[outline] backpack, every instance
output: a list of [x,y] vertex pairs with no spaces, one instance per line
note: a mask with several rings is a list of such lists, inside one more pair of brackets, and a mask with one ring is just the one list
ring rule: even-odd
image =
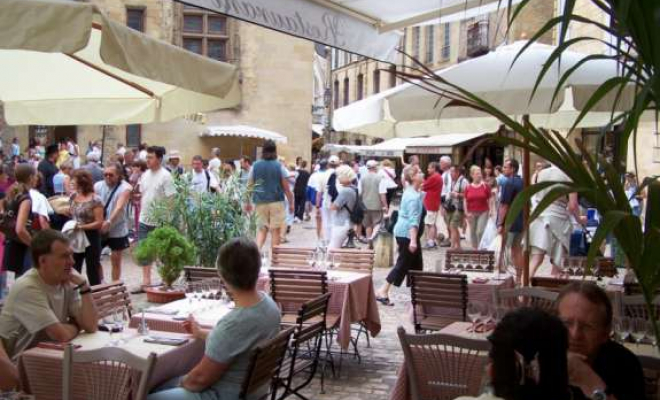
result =
[[352,224],[361,224],[364,218],[366,207],[360,199],[357,189],[354,189],[356,194],[356,201],[353,210],[349,209],[346,204],[344,207],[349,213],[349,218]]
[[333,172],[328,179],[327,188],[328,195],[330,196],[332,202],[334,202],[338,195],[338,192],[336,186],[337,177],[335,172]]
[[[30,199],[29,195],[23,194],[17,198],[11,203],[5,202],[5,209],[0,212],[0,232],[2,232],[7,239],[18,242],[21,240],[16,233],[17,216],[20,205],[24,200]],[[27,223],[26,223],[29,231],[32,227],[32,213],[30,211]]]

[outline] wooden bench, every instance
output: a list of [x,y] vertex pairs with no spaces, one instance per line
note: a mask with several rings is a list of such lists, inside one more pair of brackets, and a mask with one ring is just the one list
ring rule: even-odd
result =
[[373,250],[363,249],[333,249],[329,252],[332,262],[339,262],[339,266],[335,265],[335,269],[356,271],[372,273],[375,259],[375,253]]
[[447,250],[445,257],[445,265],[443,269],[448,270],[456,269],[465,271],[486,272],[493,272],[495,267],[495,254],[493,251],[483,250],[472,250],[456,249],[454,250]]
[[116,281],[106,284],[95,285],[91,287],[92,295],[92,299],[98,313],[99,319],[105,318],[113,313],[116,308],[123,307],[127,310],[129,317],[132,316],[133,310],[129,292],[122,281]]
[[271,261],[271,266],[277,268],[310,268],[308,261],[308,256],[316,250],[310,247],[292,247],[276,246],[272,248]]

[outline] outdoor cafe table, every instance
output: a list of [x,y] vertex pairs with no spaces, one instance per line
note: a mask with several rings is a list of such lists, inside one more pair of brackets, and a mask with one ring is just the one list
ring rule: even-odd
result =
[[[487,336],[492,332],[478,333],[470,333],[471,323],[467,322],[454,322],[438,332],[445,334],[468,338],[474,338],[482,340],[487,340]],[[411,400],[407,371],[404,364],[399,370],[397,378],[390,400]],[[653,346],[649,344],[642,344],[638,345],[627,342],[624,346],[637,355],[655,358],[660,362],[660,352]]]
[[[144,336],[139,336],[135,330],[129,328],[125,334],[127,343],[119,346],[138,356],[146,359],[152,351],[157,355],[156,362],[147,388],[150,390],[172,378],[184,375],[190,371],[202,358],[204,349],[203,341],[195,340],[189,335],[175,334],[158,332],[157,336],[188,337],[192,339],[180,346],[164,345],[144,342]],[[24,391],[35,396],[36,400],[57,400],[62,398],[63,350],[35,347],[24,352],[19,359],[19,371]],[[110,340],[109,334],[105,332],[97,332],[91,334],[83,333],[73,340],[72,344],[81,346],[78,350],[90,350],[104,347]],[[85,391],[85,381],[81,373],[76,371],[78,367],[74,367],[73,386],[74,400],[90,400]]]
[[[381,328],[380,318],[371,276],[370,274],[360,272],[340,270],[328,270],[328,290],[331,295],[328,308],[328,314],[340,315],[337,340],[343,349],[347,349],[350,345],[351,331],[351,324],[363,322],[373,337],[379,333]],[[145,319],[151,331],[184,332],[183,321],[190,309],[189,300],[183,299],[165,305],[145,310]],[[202,327],[209,329],[213,328],[221,318],[229,312],[228,306],[220,304],[220,300],[216,300],[218,304],[201,312],[193,311],[194,315]],[[257,285],[260,290],[267,290],[269,278],[264,270]],[[141,314],[137,313],[132,316],[130,327],[137,327],[141,319]],[[198,300],[192,300],[194,304]]]
[[545,270],[540,270],[533,276],[536,278],[542,278],[551,279],[560,284],[562,283],[566,284],[574,282],[591,282],[596,284],[610,294],[620,293],[624,293],[624,286],[623,277],[621,274],[614,277],[604,277],[598,278],[592,275],[585,276],[581,275],[572,275],[568,276],[564,275],[560,276],[555,276],[551,274],[549,269],[543,269]]

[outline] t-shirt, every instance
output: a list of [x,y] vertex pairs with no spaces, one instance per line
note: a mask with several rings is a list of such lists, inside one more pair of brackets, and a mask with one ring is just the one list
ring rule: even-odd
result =
[[475,187],[474,185],[470,184],[465,188],[465,198],[467,206],[467,212],[476,213],[480,213],[484,212],[489,211],[489,200],[491,192],[490,188],[485,184],[483,183]]
[[349,186],[338,185],[338,194],[333,204],[338,208],[332,220],[335,226],[345,226],[350,224],[350,214],[346,207],[352,211],[356,205],[357,195],[356,191],[353,187]]
[[384,178],[385,182],[386,189],[393,189],[399,187],[394,179],[395,175],[396,175],[394,169],[388,167],[384,167],[380,169],[379,174]]
[[68,323],[70,318],[79,318],[81,307],[80,297],[70,284],[52,286],[45,283],[39,275],[38,270],[33,268],[28,271],[16,281],[10,290],[0,314],[0,338],[10,358],[14,358],[23,351],[34,346],[37,342],[49,339],[43,330],[49,326],[58,323]]
[[38,191],[34,189],[30,189],[29,193],[32,203],[32,213],[45,217],[46,219],[50,220],[50,215],[54,214],[54,210],[44,195]]
[[[329,209],[331,204],[332,204],[332,200],[328,191],[328,182],[332,174],[336,172],[334,168],[328,168],[324,173],[319,179],[319,186],[318,191],[323,193],[323,202],[322,207]],[[335,185],[338,190],[339,188],[339,184],[335,178]]]
[[[501,187],[501,196],[500,203],[506,205],[511,206],[515,198],[523,189],[523,183],[521,177],[515,174],[514,176],[508,177]],[[523,231],[523,214],[521,211],[510,228],[510,232],[518,233]],[[504,221],[498,221],[498,223],[504,223]]]
[[93,182],[96,183],[104,179],[104,170],[95,163],[90,163],[92,162],[89,163],[82,167],[91,173]]
[[443,189],[443,180],[441,175],[437,173],[433,173],[425,180],[422,189],[426,194],[424,198],[424,206],[427,211],[436,212],[439,210],[440,204],[441,193]]
[[[605,382],[608,393],[612,394],[618,400],[634,400],[645,399],[645,383],[643,371],[640,363],[638,359],[632,352],[621,345],[612,341],[607,341],[599,350],[593,362],[592,367],[598,376]],[[583,399],[589,399],[586,395]],[[575,400],[581,400],[577,396]]]
[[147,157],[147,153],[148,154],[146,150],[141,150],[138,154],[138,158],[139,160],[146,161]]
[[193,171],[189,174],[191,174],[191,191],[198,193],[204,193],[209,192],[211,188],[217,189],[219,185],[215,175],[205,170],[199,172]]
[[220,170],[222,163],[220,159],[218,158],[214,158],[209,161],[208,167],[208,171],[215,175],[216,178],[219,178],[220,174]]
[[203,399],[237,399],[240,392],[242,383],[247,372],[252,349],[261,342],[275,337],[280,331],[280,311],[276,303],[266,293],[261,293],[262,301],[251,307],[236,307],[221,319],[213,329],[206,340],[205,355],[216,362],[230,365],[219,381],[201,393]]
[[38,170],[42,175],[42,185],[39,189],[46,197],[50,197],[54,195],[53,182],[53,177],[60,171],[55,164],[46,159],[45,159],[40,162],[38,166]]
[[[555,166],[548,168],[546,168],[538,172],[537,176],[536,183],[555,181],[560,182],[570,182],[570,178],[565,173]],[[569,219],[569,213],[567,209],[567,204],[568,200],[566,196],[562,196],[561,198],[554,201],[540,214],[543,216],[553,216],[565,219]],[[552,190],[560,186],[558,185],[554,185],[550,187],[537,192],[538,193],[534,196],[540,201]]]
[[359,191],[363,202],[367,210],[376,211],[381,210],[382,206],[380,196],[387,193],[386,181],[376,172],[368,172],[359,179]]
[[[118,200],[125,191],[132,191],[131,185],[122,180],[114,194],[113,194],[108,205],[108,200],[114,189],[109,187],[105,181],[97,182],[94,187],[95,192],[101,199],[104,207],[104,209],[107,203],[107,211],[105,217],[107,220],[111,216],[116,207]],[[123,211],[110,227],[108,234],[108,238],[122,238],[128,235],[127,207],[125,207]]]
[[270,203],[284,201],[285,194],[282,184],[282,178],[288,178],[288,171],[282,167],[280,163],[276,160],[259,160],[253,166],[250,172],[250,176],[249,181],[254,182],[255,186],[253,193],[253,202],[256,204]]
[[467,188],[468,184],[467,180],[462,176],[458,176],[460,177],[454,182],[453,180],[451,183],[451,187],[450,191],[446,194],[456,209],[460,211],[464,211],[463,208],[464,208],[463,197],[451,197],[451,192],[456,192],[461,194],[464,196],[466,188]]
[[141,176],[139,182],[139,188],[141,196],[141,206],[139,222],[151,226],[156,224],[149,219],[148,213],[152,203],[156,200],[172,196],[176,193],[173,179],[171,175],[166,169],[161,167],[155,172],[150,169],[146,170]]

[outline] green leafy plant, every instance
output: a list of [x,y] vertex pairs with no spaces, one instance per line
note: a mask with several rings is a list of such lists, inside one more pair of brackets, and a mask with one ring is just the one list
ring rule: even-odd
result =
[[249,201],[253,189],[240,181],[238,173],[223,180],[221,184],[221,190],[217,193],[197,193],[192,190],[191,179],[190,175],[182,175],[175,179],[176,194],[171,198],[159,200],[154,203],[149,212],[152,219],[159,226],[168,226],[173,227],[180,231],[197,250],[197,258],[194,262],[204,267],[214,268],[218,250],[225,243],[233,238],[243,236],[254,236],[256,229],[256,218],[246,213],[242,207]]
[[150,264],[157,261],[158,267],[158,272],[165,286],[169,288],[180,276],[184,266],[192,264],[195,260],[195,248],[185,237],[172,227],[160,227],[149,233],[145,240],[141,241],[134,253],[134,254],[139,263]]
[[[549,57],[537,79],[532,95],[555,61],[561,62],[562,54],[576,44],[593,43],[608,49],[608,54],[593,54],[586,57],[574,67],[567,69],[560,78],[553,99],[558,98],[567,79],[583,65],[601,60],[615,61],[619,67],[619,74],[603,82],[593,93],[574,122],[573,128],[604,99],[613,99],[609,129],[617,125],[618,152],[612,164],[602,156],[589,153],[580,141],[572,144],[561,133],[536,127],[527,120],[521,123],[473,93],[436,75],[421,63],[413,59],[414,66],[410,72],[396,72],[400,77],[449,101],[449,107],[468,107],[498,118],[506,128],[515,133],[517,137],[497,135],[496,140],[503,144],[516,146],[542,157],[562,170],[571,179],[572,183],[544,182],[527,187],[513,202],[506,224],[510,226],[519,212],[525,208],[534,194],[546,188],[551,189],[531,215],[530,220],[534,219],[555,200],[570,193],[576,192],[597,209],[602,218],[594,237],[588,255],[588,264],[592,267],[602,242],[611,234],[615,237],[637,279],[646,302],[649,315],[654,322],[656,337],[660,337],[660,329],[652,300],[660,286],[660,184],[658,176],[648,177],[638,185],[638,193],[646,189],[648,193],[648,204],[645,223],[632,213],[624,187],[623,175],[625,171],[623,161],[631,150],[634,155],[634,169],[638,170],[636,153],[638,128],[643,113],[651,113],[657,121],[660,96],[660,78],[657,73],[660,66],[660,41],[657,34],[660,23],[660,3],[656,1],[618,0],[588,0],[603,14],[581,15],[575,10],[576,0],[567,0],[559,15],[549,20],[534,34],[518,55],[522,54],[529,46],[554,29],[558,30],[558,45]],[[507,7],[507,16],[510,27],[532,1],[524,0],[516,6],[509,0],[499,2]],[[596,35],[567,37],[571,25],[588,25]],[[633,87],[632,104],[617,115],[616,111],[621,111],[623,93]],[[607,25],[600,21],[608,19],[611,23]],[[606,40],[607,36],[615,38],[614,42]]]

